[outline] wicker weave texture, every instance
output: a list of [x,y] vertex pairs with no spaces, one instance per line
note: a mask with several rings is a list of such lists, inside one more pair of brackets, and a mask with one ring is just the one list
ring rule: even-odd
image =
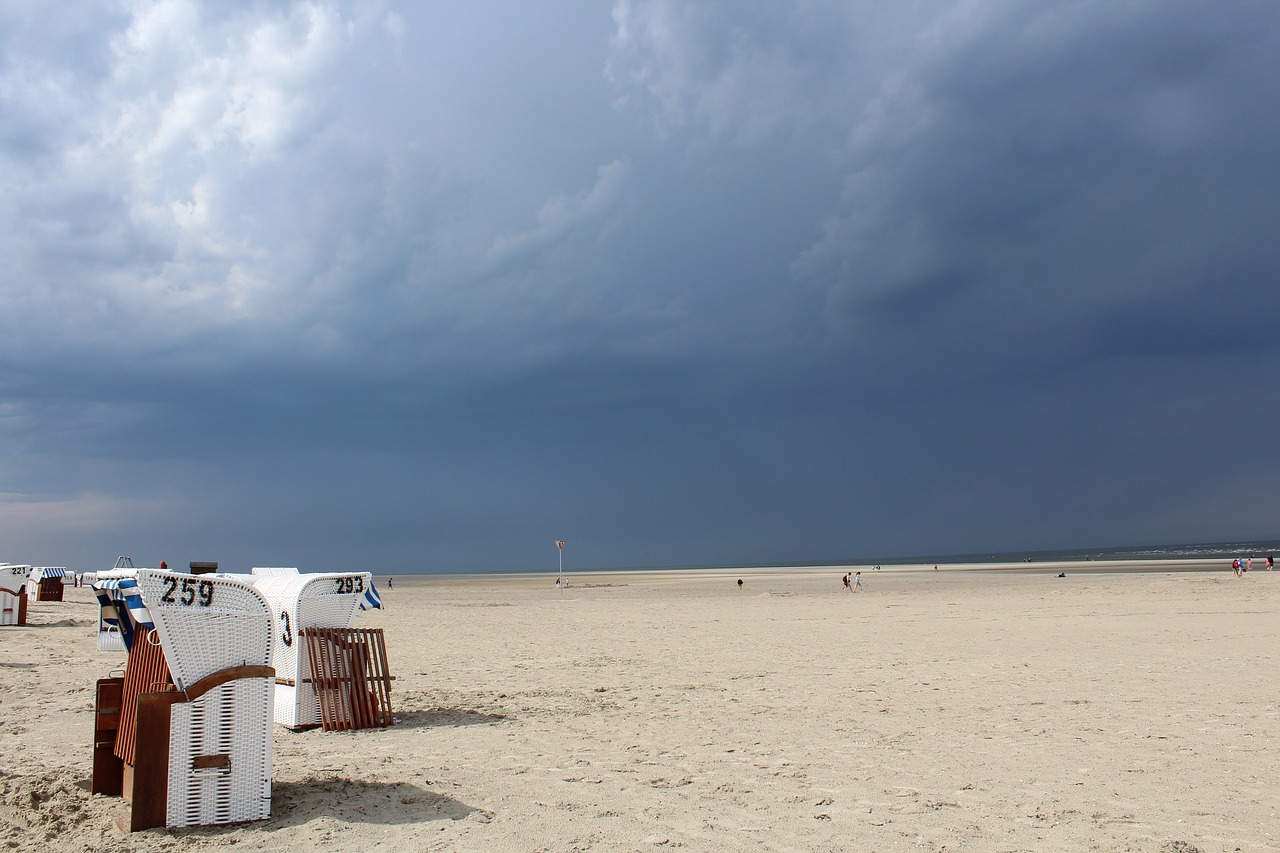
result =
[[[308,705],[304,706],[300,704],[298,696],[301,686],[310,689],[310,685],[293,685],[276,683],[274,693],[273,716],[274,722],[288,728],[295,729],[316,726],[319,722],[318,701],[315,697],[313,690],[309,690],[311,699]],[[313,718],[315,722],[306,722]]]
[[244,664],[271,665],[272,621],[267,600],[246,581],[218,576],[193,576],[155,570],[138,570],[138,584],[159,636],[175,683],[181,690],[206,676],[229,667]]
[[231,681],[190,702],[175,704],[172,713],[166,825],[173,827],[230,823],[268,818],[271,811],[272,734],[270,713],[273,678],[245,678]]

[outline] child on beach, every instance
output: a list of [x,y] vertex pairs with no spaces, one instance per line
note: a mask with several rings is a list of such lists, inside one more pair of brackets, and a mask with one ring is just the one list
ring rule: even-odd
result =
[[850,578],[847,572],[842,578],[842,583],[844,591],[851,591]]
[[860,571],[855,573],[853,584],[853,591],[859,592],[863,589],[860,576],[861,575]]

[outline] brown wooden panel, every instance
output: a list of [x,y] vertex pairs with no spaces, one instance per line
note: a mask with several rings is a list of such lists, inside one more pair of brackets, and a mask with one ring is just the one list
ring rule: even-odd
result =
[[234,680],[245,678],[275,678],[275,671],[273,667],[258,665],[237,665],[211,674],[198,681],[186,690],[180,692],[170,684],[168,690],[158,691],[148,694],[149,701],[156,703],[165,703],[173,705],[194,700],[204,695],[215,688]]
[[307,628],[299,633],[305,640],[308,655],[309,677],[319,700],[322,729],[328,730],[346,730],[388,726],[393,724],[390,696],[390,682],[395,678],[389,674],[383,629]]
[[91,793],[118,796],[122,793],[123,762],[113,753],[120,719],[120,705],[123,689],[123,678],[106,678],[98,680],[96,692],[92,774],[91,779]]
[[59,602],[64,600],[64,583],[61,577],[53,578],[42,578],[39,583],[38,588],[38,601],[54,601]]
[[215,769],[229,769],[231,765],[231,756],[228,754],[195,756],[192,760],[192,770]]
[[130,831],[166,826],[170,728],[172,705],[168,693],[142,693],[137,698],[136,760],[133,766]]
[[144,693],[172,689],[171,676],[156,634],[152,628],[140,626],[135,630],[132,645],[127,658],[120,707],[120,722],[115,747],[115,755],[128,764],[136,764],[136,736],[138,723],[136,709],[138,697]]

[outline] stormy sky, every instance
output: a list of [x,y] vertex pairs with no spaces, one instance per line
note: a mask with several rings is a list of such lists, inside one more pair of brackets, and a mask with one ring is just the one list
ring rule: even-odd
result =
[[139,565],[215,559],[232,571],[263,564],[379,572],[555,569],[560,537],[568,568],[801,562],[937,553],[1276,538],[1280,506],[1277,382],[1280,371],[1280,5],[1272,2],[626,2],[87,2],[16,2],[0,5],[0,560],[98,569],[129,553]]

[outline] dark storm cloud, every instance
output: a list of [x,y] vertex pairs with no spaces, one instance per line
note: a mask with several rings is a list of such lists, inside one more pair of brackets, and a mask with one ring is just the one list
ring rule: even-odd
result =
[[0,243],[6,272],[0,286],[0,516],[11,546],[106,562],[122,549],[318,568],[365,560],[396,569],[536,568],[551,539],[571,538],[577,560],[596,565],[804,560],[866,555],[1268,535],[1276,504],[1247,486],[1276,458],[1261,424],[1277,415],[1266,391],[1275,372],[1277,169],[1277,11],[1272,4],[616,4],[611,13],[574,6],[261,3],[235,8],[169,0],[121,9],[88,5],[59,21],[18,6],[0,13]]

